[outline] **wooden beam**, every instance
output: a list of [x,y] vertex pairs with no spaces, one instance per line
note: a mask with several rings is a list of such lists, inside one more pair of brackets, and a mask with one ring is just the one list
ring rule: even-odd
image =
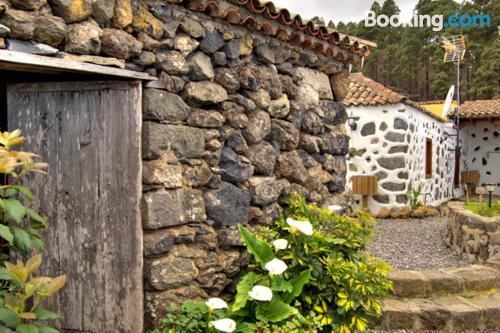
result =
[[64,72],[79,73],[96,74],[106,76],[110,76],[135,79],[153,81],[158,79],[146,73],[144,73],[128,70],[74,61],[70,61],[56,58],[31,54],[20,52],[4,50],[0,50],[0,68],[23,71],[42,72],[52,72],[59,73]]

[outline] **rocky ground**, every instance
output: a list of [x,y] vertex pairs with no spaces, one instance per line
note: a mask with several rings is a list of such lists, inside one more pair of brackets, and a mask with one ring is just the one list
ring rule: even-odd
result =
[[393,219],[379,220],[376,228],[378,232],[375,236],[373,243],[368,246],[370,253],[383,259],[392,265],[396,270],[423,269],[436,269],[440,268],[465,266],[469,265],[468,263],[457,256],[446,246],[444,241],[445,227],[445,219],[440,217],[420,219]]

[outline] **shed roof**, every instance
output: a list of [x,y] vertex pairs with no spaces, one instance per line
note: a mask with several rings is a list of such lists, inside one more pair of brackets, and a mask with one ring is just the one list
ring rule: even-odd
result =
[[297,14],[292,14],[289,10],[275,6],[272,1],[260,0],[173,0],[177,4],[182,5],[193,11],[201,12],[213,17],[225,20],[233,24],[245,26],[253,30],[260,31],[266,35],[288,42],[294,45],[313,50],[326,56],[342,62],[351,62],[352,60],[347,53],[353,53],[363,56],[367,56],[372,48],[377,47],[376,43],[340,33],[325,26],[319,26]]
[[448,121],[447,120],[425,108],[424,106],[419,103],[410,100],[405,96],[400,94],[365,76],[361,73],[354,73],[350,75],[350,80],[349,91],[343,102],[347,106],[368,106],[389,105],[401,103],[408,105],[429,116],[442,122]]
[[459,109],[459,114],[462,119],[485,119],[500,118],[500,99],[495,99],[491,100],[485,100],[467,101],[462,104]]

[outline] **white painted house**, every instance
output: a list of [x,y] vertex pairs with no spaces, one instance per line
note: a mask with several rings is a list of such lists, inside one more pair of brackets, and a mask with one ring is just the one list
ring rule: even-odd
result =
[[[420,201],[436,206],[452,198],[463,194],[460,178],[460,170],[455,168],[455,162],[459,155],[455,153],[456,141],[456,130],[453,124],[403,96],[360,74],[351,74],[350,90],[344,101],[349,116],[360,120],[349,119],[349,129],[351,138],[348,158],[347,187],[351,187],[351,177],[358,175],[375,175],[378,179],[378,193],[368,199],[368,207],[374,214],[384,207],[391,209],[408,206],[407,193],[410,187],[416,188],[421,183],[423,194]],[[355,197],[353,208],[359,208],[361,197]]]
[[466,143],[462,150],[462,161],[461,168],[465,171],[478,171],[480,176],[479,180],[479,184],[497,184],[494,194],[500,195],[500,99],[488,100],[468,101],[459,107],[460,123],[460,134]]

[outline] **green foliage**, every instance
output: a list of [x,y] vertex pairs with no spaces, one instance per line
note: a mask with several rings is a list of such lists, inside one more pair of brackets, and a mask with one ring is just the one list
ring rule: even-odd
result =
[[[207,332],[207,318],[209,315],[209,309],[204,302],[196,303],[188,301],[178,306],[172,306],[167,309],[167,315],[162,321],[163,325],[164,325],[162,329],[157,329],[150,332],[151,333],[171,333],[175,332],[190,333],[194,333]],[[223,311],[218,310],[210,313],[210,318],[214,320],[221,318]]]
[[411,208],[414,209],[418,208],[419,204],[419,199],[422,194],[422,189],[424,184],[422,181],[415,189],[411,183],[410,182],[408,191],[406,195],[410,203]]
[[490,207],[489,207],[487,202],[480,203],[476,202],[470,202],[465,204],[465,208],[474,213],[482,216],[489,217],[493,217],[500,216],[500,201],[496,201],[498,202],[492,202],[492,206]]
[[[365,253],[366,245],[371,239],[374,223],[373,219],[367,214],[359,212],[356,219],[337,215],[329,210],[321,209],[313,205],[307,205],[302,197],[298,196],[292,198],[284,216],[275,221],[273,227],[263,231],[267,240],[287,238],[289,244],[288,248],[280,252],[280,257],[288,264],[288,269],[283,275],[295,278],[307,269],[311,275],[295,299],[300,304],[299,311],[303,314],[321,317],[319,332],[336,332],[365,331],[369,317],[380,317],[382,309],[381,300],[393,286],[386,276],[390,266],[384,262]],[[291,232],[287,222],[287,218],[303,221],[310,221],[315,231],[312,237]]]
[[37,333],[53,333],[59,331],[47,325],[46,321],[60,318],[58,314],[42,308],[41,304],[63,287],[66,281],[65,275],[54,278],[35,276],[42,261],[41,253],[33,256],[24,263],[19,259],[16,265],[10,262],[11,258],[4,253],[14,254],[25,259],[34,252],[43,252],[44,246],[41,233],[47,228],[47,218],[43,217],[26,205],[33,200],[33,194],[25,187],[17,184],[27,175],[34,172],[42,173],[47,164],[33,161],[38,155],[12,149],[26,140],[17,129],[17,131],[0,133],[0,174],[3,174],[3,183],[0,187],[0,235],[3,255],[0,259],[0,332]]
[[[249,271],[239,281],[234,301],[225,312],[217,312],[217,318],[232,318],[237,324],[235,332],[248,333],[260,332],[265,333],[339,332],[345,333],[366,331],[369,318],[380,316],[382,311],[381,300],[393,286],[386,276],[390,265],[365,253],[366,245],[370,240],[373,232],[374,220],[367,214],[359,212],[356,219],[337,215],[331,211],[308,205],[301,196],[294,196],[289,203],[289,207],[271,228],[266,228],[257,234],[240,225],[239,229],[242,240],[255,261],[248,267]],[[203,332],[213,332],[213,328],[208,325],[210,312],[204,303],[185,303],[178,308],[170,308],[162,330],[157,330],[152,333]],[[266,289],[273,297],[266,300],[254,293],[256,286]],[[286,269],[274,270],[271,264],[277,261],[284,265]],[[313,226],[313,232],[308,228],[309,224]]]

